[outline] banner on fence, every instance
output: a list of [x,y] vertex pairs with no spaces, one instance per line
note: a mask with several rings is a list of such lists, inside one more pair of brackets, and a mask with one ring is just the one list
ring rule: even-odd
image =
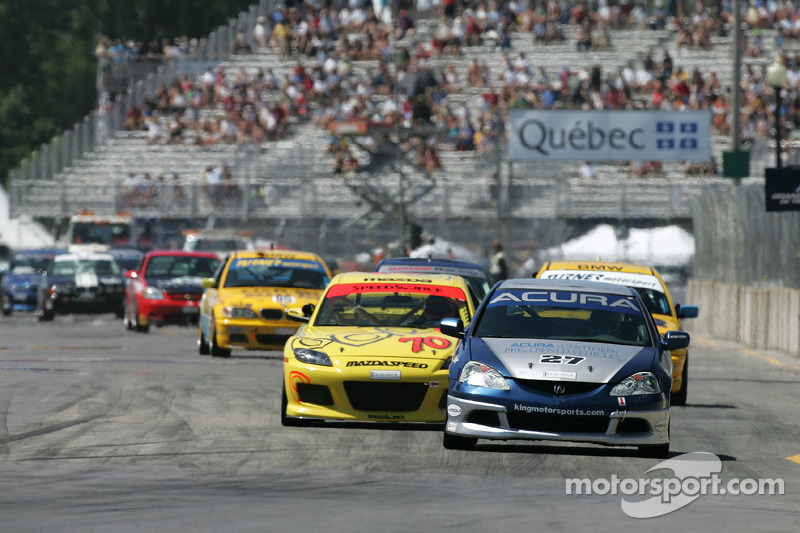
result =
[[708,161],[711,157],[711,111],[598,111],[576,110],[535,110],[513,109],[510,113],[510,128],[508,142],[508,159],[513,161],[544,160],[626,161]]
[[800,168],[767,168],[765,171],[765,187],[766,211],[796,211],[800,210]]

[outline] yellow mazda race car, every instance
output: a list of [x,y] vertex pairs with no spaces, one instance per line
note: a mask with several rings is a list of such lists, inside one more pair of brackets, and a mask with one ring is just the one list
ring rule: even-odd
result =
[[305,323],[284,347],[284,381],[281,420],[284,426],[306,426],[310,421],[328,419],[371,422],[444,422],[448,383],[448,369],[458,341],[438,331],[439,323],[443,318],[454,318],[467,325],[475,312],[467,281],[459,276],[443,274],[400,274],[349,272],[334,277],[317,306],[311,305],[289,310],[290,316]]
[[[660,335],[664,335],[668,331],[678,331],[683,329],[680,324],[680,319],[698,317],[699,307],[688,305],[674,304],[666,285],[658,271],[654,267],[628,263],[600,261],[555,261],[545,263],[534,277],[545,279],[557,279],[597,281],[633,287],[639,292],[655,321]],[[681,406],[686,404],[688,388],[688,348],[670,351],[673,365],[672,374],[671,405]]]
[[216,272],[215,277],[203,280],[204,292],[199,306],[198,353],[224,357],[230,356],[232,348],[247,350],[281,350],[287,339],[295,333],[301,324],[286,317],[286,309],[291,306],[301,306],[307,303],[316,303],[332,276],[325,262],[315,253],[283,250],[267,251],[249,251],[233,251]]

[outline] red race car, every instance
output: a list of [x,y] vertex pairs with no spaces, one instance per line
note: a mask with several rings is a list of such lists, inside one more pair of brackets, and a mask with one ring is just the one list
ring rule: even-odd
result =
[[127,329],[142,332],[148,332],[151,325],[161,326],[167,324],[187,325],[191,323],[196,324],[198,316],[198,304],[203,294],[202,279],[213,277],[221,261],[215,252],[192,252],[173,250],[158,250],[146,253],[138,270],[130,270],[125,273],[126,289],[124,320]]

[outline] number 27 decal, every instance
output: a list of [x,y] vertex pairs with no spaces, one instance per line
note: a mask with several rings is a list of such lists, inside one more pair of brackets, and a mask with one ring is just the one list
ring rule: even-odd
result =
[[565,356],[553,354],[543,354],[540,358],[540,363],[547,364],[556,364],[577,365],[586,358],[578,356]]

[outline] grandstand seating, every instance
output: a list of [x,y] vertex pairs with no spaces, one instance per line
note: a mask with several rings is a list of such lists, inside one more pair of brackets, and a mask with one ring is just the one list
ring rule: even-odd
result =
[[[386,198],[399,196],[400,175],[390,167],[383,176],[332,176],[332,158],[323,152],[330,135],[309,122],[293,121],[287,139],[266,142],[258,147],[222,143],[203,147],[185,144],[148,143],[146,131],[119,131],[109,142],[76,162],[53,181],[28,183],[25,203],[17,209],[35,216],[64,209],[57,190],[80,190],[81,194],[70,194],[69,211],[86,208],[98,211],[120,208],[118,193],[130,171],[155,177],[176,171],[188,186],[199,185],[200,175],[207,166],[225,162],[240,185],[262,185],[272,193],[247,214],[252,217],[295,217],[310,214],[325,217],[362,217],[367,211],[363,201],[353,190],[379,187]],[[666,163],[662,175],[638,178],[628,175],[620,164],[598,164],[598,179],[591,182],[578,178],[578,162],[561,162],[541,165],[520,164],[511,166],[510,177],[515,188],[515,215],[524,218],[562,215],[619,217],[626,208],[629,216],[689,217],[689,198],[711,183],[725,181],[718,177],[686,176],[681,163]],[[731,84],[731,37],[715,37],[711,51],[685,54],[675,46],[674,31],[641,29],[611,30],[611,47],[580,53],[576,48],[572,29],[567,27],[567,40],[546,45],[534,43],[530,33],[515,33],[511,50],[504,51],[488,43],[464,48],[462,57],[431,58],[429,62],[436,69],[454,62],[462,79],[472,57],[490,66],[492,79],[497,80],[503,55],[525,52],[535,69],[542,67],[554,78],[564,65],[575,71],[599,60],[605,74],[615,73],[630,61],[638,63],[647,49],[657,57],[667,47],[678,65],[690,72],[697,65],[705,75],[714,68],[724,84]],[[435,173],[436,187],[410,208],[448,218],[468,211],[473,216],[492,217],[498,208],[484,201],[492,172],[502,167],[496,159],[439,146],[443,170]],[[299,58],[285,58],[269,47],[250,54],[234,55],[222,63],[229,77],[242,67],[251,75],[260,67],[270,66],[279,77],[289,73]],[[453,107],[463,103],[476,111],[482,90],[466,88],[448,95],[447,102]],[[410,44],[428,41],[438,23],[433,19],[418,19],[416,36]],[[407,181],[406,196],[422,185],[412,177],[422,174],[412,165],[397,161]],[[216,209],[198,193],[189,213],[204,217]],[[718,163],[730,139],[715,137],[712,151]],[[356,77],[377,65],[375,61],[354,62]],[[150,210],[139,208],[144,214],[165,215],[156,204]],[[750,61],[763,64],[766,56]],[[179,209],[169,214],[187,214]]]

